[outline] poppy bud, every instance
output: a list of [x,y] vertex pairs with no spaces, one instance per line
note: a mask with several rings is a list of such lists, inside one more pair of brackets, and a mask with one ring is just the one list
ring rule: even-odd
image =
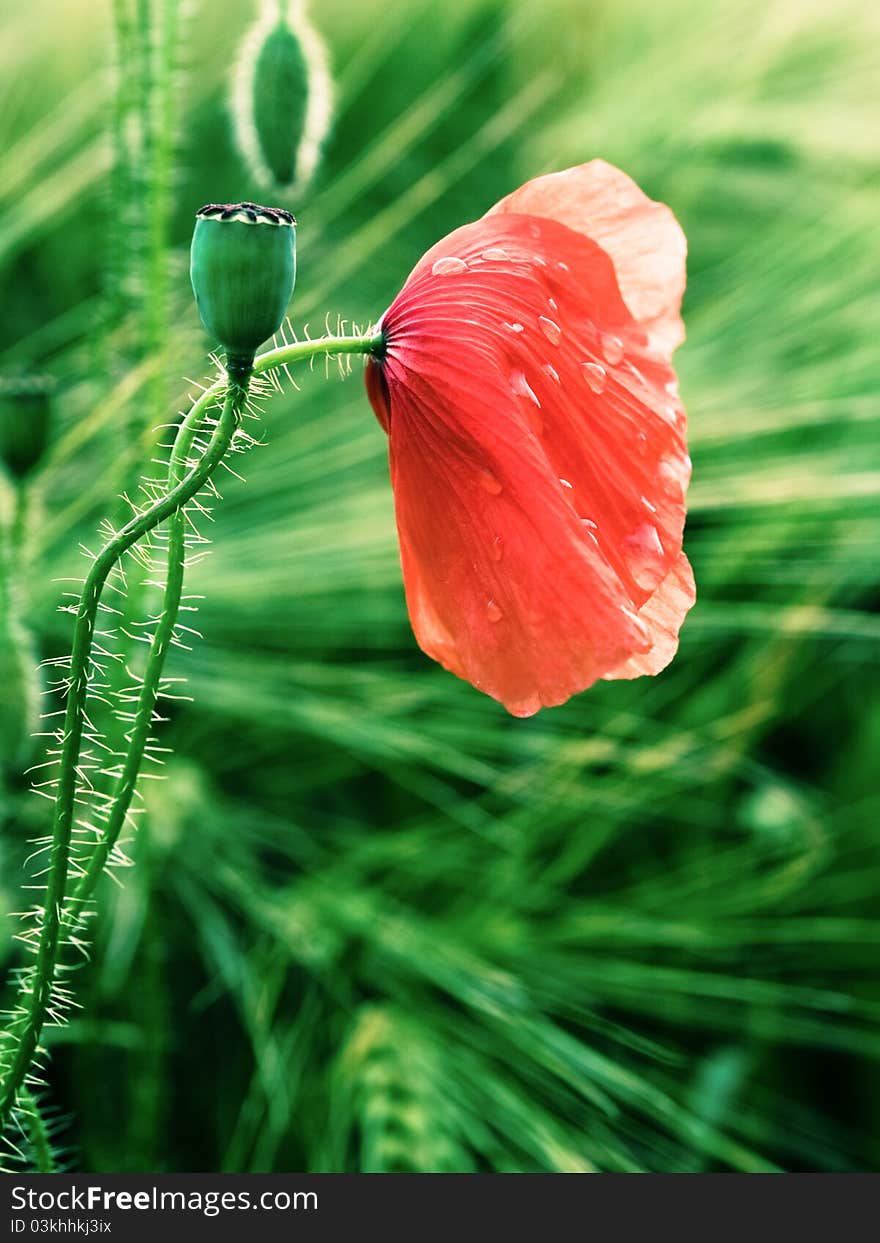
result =
[[301,193],[315,172],[330,121],[332,87],[323,43],[306,18],[303,0],[294,0],[293,4],[269,0],[260,19],[245,39],[239,59],[233,90],[233,117],[236,142],[254,180],[261,186]]
[[40,375],[28,376],[0,377],[0,458],[12,475],[23,479],[40,460],[48,443],[51,414],[51,400],[54,384],[52,377]]
[[191,250],[191,281],[201,319],[207,331],[219,341],[231,359],[251,360],[258,346],[280,328],[295,285],[295,218],[283,209],[262,207],[249,202],[234,204],[208,204],[198,212]]

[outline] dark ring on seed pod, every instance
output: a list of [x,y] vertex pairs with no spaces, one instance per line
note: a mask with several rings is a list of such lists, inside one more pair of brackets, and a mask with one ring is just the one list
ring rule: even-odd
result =
[[280,226],[296,226],[296,218],[285,209],[262,206],[249,201],[243,201],[239,203],[221,204],[210,203],[204,206],[196,213],[197,219],[238,220],[247,223],[262,223]]

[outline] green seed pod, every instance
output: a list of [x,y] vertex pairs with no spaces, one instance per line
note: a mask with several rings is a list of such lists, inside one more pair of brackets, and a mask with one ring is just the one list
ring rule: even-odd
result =
[[332,85],[323,43],[306,18],[304,0],[269,0],[260,19],[244,40],[236,71],[233,88],[233,114],[235,137],[243,159],[256,182],[266,188],[301,194],[315,173],[329,125],[332,108]]
[[0,458],[11,474],[20,479],[25,477],[40,460],[48,443],[51,418],[51,400],[55,385],[52,376],[27,376],[0,377]]
[[249,202],[234,204],[209,204],[198,211],[191,249],[191,281],[202,323],[226,351],[230,359],[250,361],[260,344],[279,330],[293,291],[296,273],[294,216],[282,209],[262,207]]

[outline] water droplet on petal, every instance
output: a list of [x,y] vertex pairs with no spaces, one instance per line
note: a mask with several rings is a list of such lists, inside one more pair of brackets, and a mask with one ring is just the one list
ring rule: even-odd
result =
[[624,356],[624,346],[622,341],[617,337],[611,334],[602,334],[600,337],[600,346],[603,354],[607,362],[613,366],[621,362]]
[[432,267],[432,276],[457,274],[467,270],[467,265],[465,261],[457,257],[444,257],[435,261]]
[[558,305],[554,297],[548,297],[548,305],[553,311],[558,310]]
[[572,490],[573,486],[571,482],[564,478],[560,477],[559,482],[564,488]]
[[488,600],[486,607],[486,613],[488,620],[492,623],[497,623],[502,619],[503,615],[502,611],[494,600]]
[[563,261],[559,261],[556,266],[561,270],[565,271],[569,271],[569,265]]
[[561,330],[556,322],[541,315],[538,319],[538,323],[547,339],[554,345],[558,345],[561,340],[562,334]]
[[602,365],[597,363],[587,362],[582,365],[585,378],[592,391],[598,394],[604,391],[607,381],[607,373]]
[[621,606],[621,611],[629,620],[633,622],[638,633],[643,642],[649,642],[649,634],[646,625],[640,616],[631,609],[626,606]]
[[675,406],[670,403],[660,407],[659,412],[661,416],[669,425],[673,427],[677,426],[678,418],[678,412]]
[[480,472],[480,483],[484,490],[491,495],[499,495],[502,491],[502,485],[494,475],[487,471]]
[[656,528],[652,523],[643,523],[624,539],[622,549],[629,571],[638,587],[646,591],[654,590],[666,575],[667,571],[663,546]]
[[541,404],[537,396],[529,384],[523,372],[518,369],[511,371],[510,380],[511,388],[515,394],[524,397],[540,409]]
[[589,519],[581,518],[581,524],[584,529],[584,533],[587,538],[591,540],[593,545],[598,548],[599,543],[597,535],[598,528],[596,523]]
[[689,481],[691,469],[691,459],[685,454],[682,458],[668,456],[661,459],[657,469],[657,477],[665,493],[674,498],[680,499]]
[[654,555],[663,556],[664,552],[661,540],[656,527],[649,523],[640,526],[634,534],[636,536],[639,543]]
[[515,322],[509,322],[505,321],[502,326],[511,332],[518,333],[523,333],[524,327],[521,323]]
[[636,383],[646,389],[650,387],[646,378],[642,372],[634,365],[628,362],[623,365],[629,374]]
[[503,538],[499,535],[495,536],[490,547],[490,555],[493,561],[497,563],[501,561],[503,556]]
[[561,383],[559,374],[553,366],[549,363],[542,366],[542,370],[557,384]]
[[510,257],[507,251],[499,247],[492,247],[482,252],[482,258],[487,261],[504,261],[509,259]]
[[525,398],[527,403],[523,409],[524,416],[531,430],[537,435],[541,435],[543,431],[543,421],[537,412],[541,407],[540,401],[521,370],[515,368],[510,375],[510,383],[512,391],[517,395]]

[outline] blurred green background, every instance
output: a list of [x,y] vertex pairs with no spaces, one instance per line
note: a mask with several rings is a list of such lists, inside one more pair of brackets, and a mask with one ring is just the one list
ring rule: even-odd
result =
[[[385,450],[356,368],[348,381],[307,372],[267,405],[265,440],[223,484],[211,556],[190,572],[204,638],[172,658],[194,701],[177,703],[165,731],[166,781],[144,783],[146,808],[123,887],[104,880],[91,960],[74,977],[81,1011],[50,1035],[49,1093],[63,1162],[88,1171],[549,1171],[864,1170],[880,1165],[879,821],[880,455],[877,433],[880,17],[873,3],[781,0],[509,0],[330,0],[313,7],[337,80],[336,120],[317,182],[292,208],[300,220],[295,324],[377,319],[425,248],[530,176],[602,155],[674,208],[689,238],[688,340],[678,357],[695,461],[687,542],[700,590],[675,662],[660,678],[601,685],[563,707],[521,722],[420,656],[405,619]],[[29,839],[45,831],[48,803],[26,792],[37,661],[67,652],[71,619],[56,610],[102,517],[117,512],[159,425],[178,409],[209,364],[185,274],[192,215],[204,201],[262,197],[233,150],[228,117],[229,66],[256,11],[250,0],[1,1],[0,138],[0,415],[51,416],[50,444],[23,484],[3,476],[0,908],[5,971],[20,960],[14,933]]]

